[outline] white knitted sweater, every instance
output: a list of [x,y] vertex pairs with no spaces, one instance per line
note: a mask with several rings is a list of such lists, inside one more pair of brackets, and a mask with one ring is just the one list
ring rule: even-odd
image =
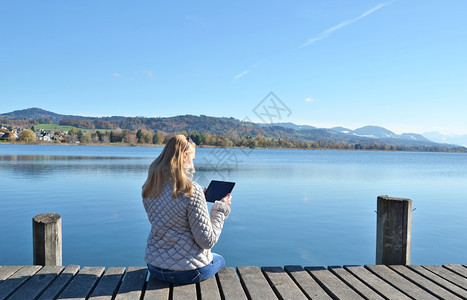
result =
[[192,197],[186,197],[182,195],[176,198],[172,197],[173,185],[168,181],[163,187],[159,195],[154,199],[144,198],[143,202],[151,227],[145,252],[145,259],[146,263],[159,268],[174,270],[191,270],[205,266],[212,261],[211,249],[219,239],[224,221],[230,213],[230,206],[217,200],[212,207],[210,216],[203,190],[199,184],[193,182],[194,193]]

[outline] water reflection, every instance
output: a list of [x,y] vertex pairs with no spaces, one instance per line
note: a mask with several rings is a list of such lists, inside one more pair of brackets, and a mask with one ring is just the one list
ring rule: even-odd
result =
[[[413,229],[412,262],[420,264],[463,263],[462,249],[467,248],[467,220],[464,215],[467,208],[467,155],[419,153],[398,153],[331,151],[277,150],[256,149],[246,154],[239,149],[223,149],[224,157],[238,156],[238,160],[229,164],[219,159],[219,152],[198,147],[195,163],[197,182],[206,187],[211,179],[235,181],[232,213],[226,223],[220,241],[214,250],[223,253],[229,266],[242,265],[275,265],[298,264],[302,265],[369,264],[374,263],[376,195],[384,194],[412,198],[417,209],[414,214]],[[148,167],[160,152],[162,148],[124,147],[95,147],[25,146],[6,147],[0,146],[0,177],[5,188],[0,196],[0,264],[31,264],[31,217],[39,213],[51,211],[61,213],[63,218],[65,264],[100,265],[143,265],[144,246],[149,227],[141,201],[141,187],[146,177]],[[437,243],[450,252],[444,258],[450,261],[441,261],[430,251],[423,251],[432,245],[433,232],[436,236]],[[110,256],[106,249],[115,249]]]
[[110,173],[123,173],[138,174],[147,170],[147,167],[150,162],[149,158],[139,157],[125,157],[103,156],[70,156],[36,155],[2,155],[0,158],[0,173],[8,172],[17,177],[31,177],[35,179],[39,179],[43,176],[48,176],[54,174],[67,173],[68,175],[90,173],[95,172]]
[[80,161],[84,160],[88,161],[101,160],[127,160],[148,159],[144,157],[133,157],[111,156],[86,156],[64,155],[0,155],[0,161],[33,161],[37,162],[44,161]]

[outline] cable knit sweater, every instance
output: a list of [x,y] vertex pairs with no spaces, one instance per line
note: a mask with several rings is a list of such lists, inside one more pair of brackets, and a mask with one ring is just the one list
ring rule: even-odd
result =
[[151,230],[148,238],[145,253],[145,259],[146,263],[159,268],[174,270],[191,270],[205,266],[212,261],[211,249],[219,239],[224,221],[230,213],[230,206],[217,200],[212,207],[210,216],[203,190],[199,184],[193,181],[194,192],[192,197],[180,196],[176,198],[172,197],[173,185],[168,181],[163,187],[158,197],[152,199],[148,198],[142,199],[149,220],[151,224]]

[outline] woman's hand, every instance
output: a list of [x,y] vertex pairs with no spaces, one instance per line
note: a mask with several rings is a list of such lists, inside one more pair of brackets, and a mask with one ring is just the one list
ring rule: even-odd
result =
[[230,207],[231,203],[231,199],[232,197],[230,193],[228,194],[223,198],[220,201],[229,205]]

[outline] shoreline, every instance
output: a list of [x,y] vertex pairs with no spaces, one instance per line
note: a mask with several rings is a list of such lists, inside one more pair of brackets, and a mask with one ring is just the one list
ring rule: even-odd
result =
[[[467,153],[467,152],[457,151],[425,151],[405,149],[403,150],[367,149],[348,149],[326,148],[297,148],[275,147],[266,148],[258,147],[253,148],[232,146],[234,147],[221,147],[210,145],[196,145],[197,148],[211,148],[234,149],[244,149],[253,150],[260,149],[264,150],[268,149],[273,150],[292,150],[315,151],[355,151],[362,152],[360,151],[369,152],[388,152],[425,153],[456,153],[463,154]],[[95,147],[93,146],[116,147],[151,147],[160,148],[165,146],[165,144],[155,144],[121,143],[96,143],[82,144],[60,143],[53,143],[41,142],[29,143],[7,142],[0,142],[0,145],[4,144],[7,145],[34,145],[69,146],[73,146],[77,147],[88,146]]]

